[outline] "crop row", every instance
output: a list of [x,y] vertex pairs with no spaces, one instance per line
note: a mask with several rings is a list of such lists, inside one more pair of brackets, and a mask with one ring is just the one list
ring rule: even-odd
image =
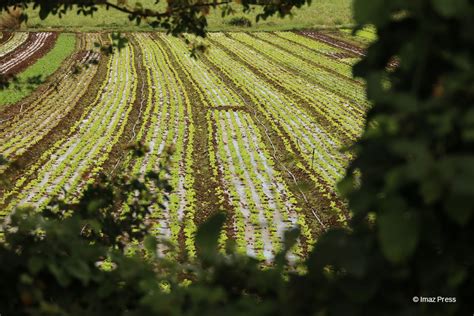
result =
[[[253,102],[261,113],[267,117],[268,121],[273,123],[273,129],[279,133],[281,138],[285,141],[287,149],[291,152],[296,147],[301,155],[327,183],[332,184],[342,175],[346,159],[341,154],[339,150],[342,144],[335,142],[329,133],[324,130],[306,110],[300,107],[284,93],[272,87],[246,67],[215,46],[208,54],[210,61],[251,97]],[[282,131],[279,126],[283,127]]]
[[[164,49],[153,38],[150,34],[137,34],[133,36],[141,49],[142,55],[142,63],[145,67],[146,79],[147,98],[141,100],[140,107],[142,122],[134,134],[134,139],[148,145],[149,152],[143,157],[133,160],[129,155],[126,164],[131,166],[131,173],[136,174],[142,174],[146,172],[159,169],[160,163],[164,163],[165,155],[169,155],[168,173],[167,177],[174,190],[159,202],[165,207],[154,206],[152,217],[155,235],[176,246],[180,245],[180,233],[184,233],[184,245],[188,255],[195,256],[194,237],[196,227],[194,223],[195,199],[192,156],[193,152],[194,127],[191,115],[191,101],[188,96],[184,85],[177,73],[170,65],[170,58]],[[162,256],[168,251],[166,246],[160,244],[159,249]]]
[[109,69],[107,73],[107,78],[103,83],[94,102],[86,105],[81,118],[70,128],[68,135],[55,143],[43,153],[39,160],[27,169],[21,178],[15,183],[15,187],[3,196],[0,204],[4,204],[7,198],[11,198],[8,207],[4,208],[7,212],[17,205],[30,203],[40,206],[46,204],[52,196],[61,195],[63,188],[80,195],[80,187],[84,185],[86,181],[93,181],[93,176],[100,171],[101,167],[108,158],[113,146],[118,141],[124,130],[136,93],[136,70],[134,64],[134,52],[132,46],[128,45],[119,52],[114,54],[109,61]]
[[[305,224],[304,215],[296,216],[297,207],[295,199],[274,167],[274,162],[266,149],[258,130],[252,121],[249,115],[242,112],[230,112],[211,109],[207,116],[209,139],[208,145],[209,157],[213,171],[212,177],[222,184],[217,190],[220,199],[228,198],[233,207],[232,214],[235,235],[230,237],[235,239],[240,250],[263,260],[271,260],[276,252],[280,247],[283,230],[298,223],[305,228],[307,240],[311,241],[311,233]],[[233,105],[233,109],[242,107],[243,99],[224,82],[222,77],[212,70],[200,60],[196,60],[183,53],[186,49],[182,41],[177,39],[162,37],[177,59],[185,73],[197,83],[196,90],[200,95],[200,100],[209,110],[220,104],[224,110],[226,105]],[[218,86],[220,95],[216,95],[216,91],[212,89],[214,85]],[[228,146],[232,139],[237,139],[237,143]],[[221,103],[224,98],[232,103]],[[201,80],[204,78],[212,78],[212,80]],[[301,252],[301,248],[297,247],[297,252]],[[219,115],[227,115],[226,119]],[[219,179],[221,174],[224,179]]]
[[317,69],[308,62],[303,60],[293,53],[290,53],[263,41],[260,41],[253,37],[245,33],[229,33],[232,38],[250,46],[267,58],[271,59],[277,64],[287,67],[299,75],[313,81],[319,85],[337,93],[342,96],[346,96],[357,104],[362,108],[366,107],[367,103],[364,89],[359,84],[348,80],[344,80],[328,71],[321,68]]
[[[234,208],[234,224],[235,236],[239,249],[262,260],[270,261],[280,248],[285,229],[299,225],[303,228],[304,236],[311,242],[311,233],[305,222],[303,215],[299,214],[301,210],[296,206],[297,202],[283,180],[280,174],[274,167],[274,163],[255,124],[248,113],[237,111],[223,111],[215,110],[208,113],[208,124],[211,129],[213,146],[209,146],[215,174],[218,174],[217,168],[224,177],[224,190]],[[296,254],[301,254],[301,245],[299,244],[294,250]]]
[[[4,122],[0,134],[0,138],[6,140],[0,144],[0,152],[7,158],[13,160],[38,142],[54,128],[58,125],[63,118],[76,106],[80,99],[87,91],[89,85],[97,70],[97,66],[91,62],[100,60],[100,54],[92,51],[94,41],[99,37],[96,35],[88,35],[83,48],[85,49],[71,56],[62,68],[63,70],[45,90],[28,103],[21,112]],[[85,65],[81,71],[76,74],[75,69],[81,65]]]
[[0,64],[0,73],[8,73],[12,69],[32,56],[38,51],[46,44],[48,39],[53,36],[53,33],[45,32],[40,33],[36,33],[32,36],[33,38],[24,46],[22,50],[17,52],[8,59]]
[[6,42],[1,45],[0,46],[0,58],[4,57],[5,56],[14,51],[24,43],[27,41],[28,37],[28,33],[24,32],[15,32]]
[[[306,61],[309,61],[321,68],[330,70],[342,75],[341,80],[348,80],[353,81],[352,69],[352,65],[347,63],[343,62],[341,58],[337,58],[337,56],[348,57],[344,52],[339,52],[340,50],[333,47],[325,53],[322,53],[308,48],[303,45],[299,45],[285,38],[272,33],[256,33],[255,37],[266,41],[278,47],[286,50]],[[299,41],[295,42],[299,44]]]
[[297,48],[304,47],[316,53],[335,58],[340,62],[350,65],[353,65],[358,59],[354,55],[341,48],[337,48],[326,43],[316,40],[310,38],[306,36],[292,32],[274,32],[275,35],[299,46]]
[[[316,119],[328,122],[327,131],[329,136],[334,140],[338,133],[343,133],[346,139],[352,139],[359,135],[363,124],[362,120],[363,112],[352,100],[345,99],[315,84],[303,77],[299,76],[264,56],[257,51],[249,47],[231,39],[221,35],[215,35],[210,38],[214,38],[231,51],[243,60],[252,60],[251,65],[255,68],[269,80],[276,83],[283,89],[292,92],[305,101],[317,114]],[[340,80],[341,79],[332,74],[328,74],[328,78]],[[312,66],[314,72],[320,71]],[[308,90],[313,92],[308,94]]]
[[200,59],[191,58],[186,54],[182,53],[187,51],[187,47],[181,39],[173,38],[166,36],[160,36],[161,39],[174,51],[182,66],[193,80],[199,84],[199,88],[203,91],[207,100],[206,104],[211,107],[222,106],[243,106],[242,101],[234,92],[229,89],[221,77],[204,65]]

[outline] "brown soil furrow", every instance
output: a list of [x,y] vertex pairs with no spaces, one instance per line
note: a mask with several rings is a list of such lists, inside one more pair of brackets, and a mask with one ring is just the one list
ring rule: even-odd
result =
[[343,52],[339,53],[330,53],[324,54],[327,56],[333,59],[342,59],[353,58],[353,55],[350,53],[346,52]]
[[[198,225],[203,222],[210,216],[220,210],[232,210],[229,201],[219,201],[218,196],[217,189],[220,185],[216,180],[211,177],[213,171],[210,163],[208,142],[210,130],[208,130],[206,113],[210,109],[202,99],[203,97],[202,91],[197,91],[196,86],[200,87],[198,82],[196,82],[185,68],[180,64],[167,43],[158,36],[156,36],[157,41],[163,46],[172,62],[172,66],[178,73],[180,78],[187,88],[187,92],[191,100],[194,100],[192,118],[196,127],[194,142],[193,158],[194,164],[194,186],[196,193],[196,208],[195,221]],[[227,228],[233,237],[232,222],[232,218],[227,218]]]
[[135,126],[142,124],[145,119],[141,113],[141,106],[142,100],[148,100],[148,89],[142,89],[142,88],[146,82],[145,70],[145,66],[142,61],[142,53],[140,48],[133,38],[131,34],[127,34],[131,44],[134,48],[135,56],[135,65],[137,74],[137,78],[133,78],[132,80],[137,80],[137,94],[124,130],[118,142],[113,147],[108,159],[103,166],[104,173],[109,174],[115,173],[119,167],[125,168],[129,166],[121,166],[121,163],[129,153],[128,147],[137,141],[134,136]]
[[[236,238],[235,223],[235,210],[231,202],[230,194],[227,190],[223,190],[224,204],[223,202],[226,212],[227,216],[226,223],[226,230],[228,238]],[[215,120],[211,121],[212,127],[210,132],[212,133],[212,138],[210,146],[212,145],[214,153],[218,153],[217,132],[218,128]],[[219,187],[222,188],[226,187],[224,179],[224,174],[222,168],[217,168],[218,176]],[[211,111],[214,109],[210,109],[207,111]],[[225,111],[230,109],[222,109]]]

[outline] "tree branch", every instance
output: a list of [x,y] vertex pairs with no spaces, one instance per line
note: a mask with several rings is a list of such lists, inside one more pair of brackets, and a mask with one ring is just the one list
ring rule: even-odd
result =
[[106,1],[104,4],[108,7],[110,7],[124,13],[144,17],[162,18],[171,16],[175,12],[177,12],[195,8],[208,7],[215,7],[232,3],[232,1],[211,2],[207,3],[198,3],[185,6],[168,6],[172,9],[165,12],[160,12],[154,11],[150,9],[145,9],[135,10]]

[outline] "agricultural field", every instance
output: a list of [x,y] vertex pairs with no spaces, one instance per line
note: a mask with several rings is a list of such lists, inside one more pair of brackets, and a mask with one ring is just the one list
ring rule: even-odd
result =
[[[193,59],[184,40],[159,33],[128,33],[125,47],[108,55],[96,48],[111,43],[112,37],[107,33],[3,33],[0,39],[0,74],[18,77],[20,82],[0,91],[0,154],[13,164],[0,167],[0,175],[5,180],[0,188],[0,216],[3,220],[18,206],[46,206],[56,195],[75,202],[86,185],[94,182],[101,173],[110,175],[123,171],[134,176],[158,169],[165,160],[169,160],[167,177],[173,189],[162,202],[165,208],[154,207],[152,219],[156,236],[167,240],[188,255],[195,256],[194,235],[198,224],[217,211],[223,210],[230,214],[220,240],[234,239],[239,250],[263,261],[270,261],[281,246],[284,230],[299,225],[302,235],[292,254],[296,257],[305,255],[321,232],[330,226],[345,225],[349,213],[344,202],[338,197],[335,187],[351,157],[351,153],[341,149],[348,147],[362,131],[368,106],[363,82],[352,77],[351,68],[364,53],[364,46],[374,34],[369,30],[355,37],[346,32],[212,32],[206,40],[207,51]],[[138,143],[145,145],[148,151],[141,157],[133,156],[127,148]],[[162,245],[159,252],[165,257],[170,252]],[[32,77],[37,78],[36,82],[27,81]]]

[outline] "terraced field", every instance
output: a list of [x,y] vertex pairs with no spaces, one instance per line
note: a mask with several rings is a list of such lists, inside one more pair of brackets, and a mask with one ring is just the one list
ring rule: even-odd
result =
[[[0,169],[0,175],[9,181],[0,190],[0,216],[4,218],[20,205],[44,206],[55,196],[70,192],[66,199],[75,200],[87,184],[94,182],[100,173],[111,174],[120,169],[134,175],[157,169],[169,153],[169,180],[174,189],[163,202],[166,208],[154,207],[152,219],[156,236],[170,241],[192,257],[195,253],[194,238],[196,226],[214,212],[224,209],[229,215],[221,240],[234,239],[239,249],[261,260],[270,261],[280,247],[285,229],[298,225],[302,228],[302,235],[292,256],[304,256],[322,230],[331,225],[344,225],[349,213],[334,189],[351,157],[349,153],[340,151],[361,133],[368,104],[365,98],[363,83],[351,77],[351,67],[364,52],[361,48],[335,34],[277,32],[273,33],[212,33],[208,38],[209,52],[193,59],[183,41],[160,33],[129,33],[126,47],[107,56],[96,49],[96,43],[107,44],[112,38],[107,34],[74,34],[74,40],[62,41],[63,33],[4,34],[0,46],[0,72],[4,75],[22,75],[47,60],[58,44],[70,48],[70,53],[64,54],[62,62],[43,78],[44,82],[20,99],[12,101],[7,94],[18,93],[13,86],[0,93],[0,154],[16,164]],[[150,149],[143,157],[135,158],[125,149],[130,143],[144,143]],[[159,250],[165,257],[168,251],[163,245]]]

